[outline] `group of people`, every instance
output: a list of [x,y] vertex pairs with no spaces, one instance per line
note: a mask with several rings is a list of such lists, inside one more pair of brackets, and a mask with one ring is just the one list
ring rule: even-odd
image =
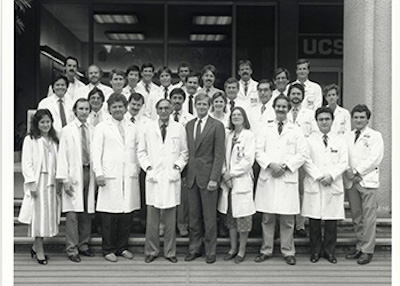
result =
[[[252,215],[261,212],[262,246],[254,262],[262,262],[273,256],[275,225],[279,222],[281,252],[287,264],[296,265],[294,235],[306,236],[304,221],[309,218],[310,260],[314,264],[322,257],[336,264],[335,252],[338,220],[344,219],[344,204],[345,188],[349,200],[357,243],[354,251],[345,257],[366,265],[371,261],[375,246],[377,193],[379,186],[379,166],[383,157],[383,141],[380,133],[368,127],[371,112],[365,104],[356,105],[350,112],[338,105],[339,87],[334,83],[322,89],[318,84],[309,80],[310,64],[306,59],[297,60],[297,79],[290,84],[290,73],[282,67],[275,71],[273,81],[264,78],[258,82],[252,79],[252,63],[247,60],[238,62],[239,81],[234,77],[226,79],[223,91],[214,87],[216,68],[212,65],[205,65],[200,75],[191,71],[187,64],[181,64],[176,71],[181,81],[173,86],[171,69],[164,67],[158,71],[160,87],[153,82],[155,71],[153,64],[132,65],[125,71],[115,69],[110,72],[110,87],[101,83],[102,71],[97,65],[90,65],[86,73],[90,83],[85,85],[77,79],[78,60],[69,56],[65,62],[65,75],[57,76],[32,118],[29,132],[23,144],[22,161],[25,194],[19,217],[20,222],[29,223],[29,234],[35,239],[30,253],[41,264],[47,264],[49,258],[44,254],[43,238],[57,235],[61,211],[66,213],[66,253],[71,261],[81,262],[80,254],[89,257],[96,255],[89,246],[93,213],[101,218],[102,252],[106,261],[117,262],[119,256],[132,260],[133,255],[128,246],[134,211],[146,208],[145,262],[150,263],[160,255],[160,233],[164,236],[163,257],[176,264],[176,229],[182,237],[189,235],[189,246],[184,261],[191,261],[205,254],[206,263],[215,263],[216,257],[218,212],[221,220],[229,230],[230,249],[222,258],[239,263],[245,260],[247,237],[252,228]],[[323,107],[323,96],[328,104]],[[320,225],[324,224],[324,237]]]

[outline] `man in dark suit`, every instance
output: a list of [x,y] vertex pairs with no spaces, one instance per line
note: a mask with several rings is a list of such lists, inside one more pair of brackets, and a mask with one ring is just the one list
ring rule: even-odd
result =
[[201,250],[203,239],[205,245],[206,263],[214,263],[216,259],[217,219],[218,184],[220,180],[225,151],[225,131],[222,123],[208,115],[208,110],[210,106],[210,99],[204,92],[195,97],[195,106],[198,117],[188,122],[186,127],[189,151],[189,159],[187,167],[187,181],[189,205],[189,222],[190,238],[188,254],[187,254],[184,261],[192,261],[201,255]]

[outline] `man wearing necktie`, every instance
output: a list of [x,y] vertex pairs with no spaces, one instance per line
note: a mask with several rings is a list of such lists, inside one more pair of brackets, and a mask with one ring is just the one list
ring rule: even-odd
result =
[[206,260],[207,263],[214,263],[216,259],[217,227],[217,213],[218,185],[220,181],[225,152],[225,129],[223,124],[219,121],[207,115],[211,104],[210,99],[205,93],[199,93],[195,99],[195,106],[198,117],[188,122],[186,126],[187,137],[189,152],[189,159],[187,167],[186,180],[187,181],[189,206],[189,249],[184,261],[192,261],[201,255],[202,246],[204,241]]
[[224,84],[225,93],[227,97],[229,106],[230,113],[232,109],[236,106],[242,107],[247,113],[250,105],[248,104],[246,99],[242,99],[238,98],[239,88],[239,81],[235,78],[231,77],[226,80]]
[[199,85],[200,81],[200,77],[198,73],[192,72],[187,76],[185,84],[185,86],[181,88],[185,91],[186,95],[186,99],[183,105],[182,109],[186,111],[195,116],[197,115],[196,110],[194,107],[194,100],[195,96],[200,88]]
[[348,259],[358,259],[357,264],[368,264],[372,259],[375,247],[377,207],[377,194],[379,186],[379,166],[382,161],[384,152],[384,145],[381,133],[373,129],[368,126],[371,112],[366,105],[360,104],[354,107],[351,112],[352,123],[354,130],[346,134],[345,136],[349,151],[350,165],[344,176],[345,180],[345,186],[351,209],[353,225],[357,241],[354,252],[350,253],[345,257]]
[[87,120],[90,110],[89,100],[80,98],[75,102],[73,109],[76,119],[63,128],[59,147],[56,178],[63,182],[62,201],[62,209],[66,214],[66,251],[68,256],[71,261],[77,262],[81,261],[79,254],[90,257],[94,256],[94,252],[89,248],[88,244],[90,240],[92,215],[95,208],[95,181],[91,163],[90,152],[90,143],[93,132],[93,127],[88,124]]
[[[333,111],[328,107],[321,107],[316,110],[315,117],[319,128],[319,132],[314,133],[307,139],[308,143],[306,161],[303,167],[306,173],[304,180],[304,195],[301,212],[303,216],[309,218],[309,229],[311,254],[310,259],[311,263],[316,263],[321,256],[325,258],[331,263],[337,264],[335,254],[337,231],[337,220],[341,220],[345,218],[344,209],[344,189],[342,175],[348,166],[348,152],[346,143],[342,137],[331,131],[334,118]],[[322,239],[321,226],[322,221],[324,224],[324,236]]]
[[158,72],[160,83],[161,84],[160,87],[162,90],[162,97],[166,99],[169,99],[169,94],[174,87],[171,83],[172,79],[172,71],[167,67],[162,67]]
[[158,257],[160,251],[159,242],[159,230],[161,211],[165,225],[163,252],[165,258],[173,263],[177,263],[176,252],[176,207],[181,203],[181,173],[187,162],[188,156],[186,133],[183,126],[169,117],[172,111],[171,102],[167,99],[161,99],[156,105],[158,119],[149,123],[147,127],[141,134],[138,146],[138,158],[142,169],[146,171],[146,193],[147,219],[145,249],[145,262],[150,263]]
[[290,79],[290,74],[288,70],[284,68],[280,67],[279,67],[275,70],[274,74],[273,81],[275,85],[275,90],[273,90],[272,95],[272,99],[270,100],[274,100],[279,94],[288,95],[288,91]]
[[138,81],[139,83],[140,75],[140,70],[138,66],[136,65],[132,65],[128,67],[126,71],[126,75],[128,84],[123,88],[123,92],[122,93],[127,96],[127,98],[128,100],[131,94],[136,92]]
[[256,142],[256,160],[260,167],[260,172],[257,184],[255,198],[256,210],[263,213],[262,224],[262,228],[263,240],[259,255],[255,259],[256,262],[262,262],[272,257],[274,245],[274,232],[276,220],[276,216],[280,214],[280,229],[281,251],[285,259],[287,264],[292,265],[296,264],[293,234],[294,226],[294,215],[300,213],[300,208],[298,186],[298,170],[303,165],[306,151],[306,142],[300,128],[287,120],[287,116],[290,106],[288,98],[282,95],[277,97],[274,101],[273,105],[276,115],[275,120],[269,121],[263,129],[259,130]]
[[252,63],[248,60],[240,60],[238,63],[238,74],[240,78],[239,83],[238,98],[240,101],[244,101],[247,106],[255,106],[258,102],[258,97],[257,88],[258,82],[253,79],[252,76],[253,71],[252,67]]
[[211,99],[213,95],[218,92],[222,92],[222,91],[214,86],[216,78],[217,72],[217,71],[214,65],[209,64],[204,66],[201,72],[201,75],[203,83],[203,88],[198,92],[207,94]]
[[128,244],[132,220],[132,211],[140,209],[139,168],[136,151],[137,145],[137,137],[139,133],[135,124],[125,118],[128,103],[124,95],[120,94],[112,94],[107,102],[111,118],[98,124],[95,130],[92,146],[93,169],[96,176],[96,181],[99,187],[96,211],[100,212],[102,216],[102,251],[106,260],[112,262],[117,262],[117,256],[122,256],[127,259],[132,259],[133,255],[128,248]]
[[90,125],[94,127],[95,127],[101,122],[105,120],[110,117],[110,115],[106,109],[103,106],[105,99],[104,95],[102,91],[96,87],[94,87],[89,93],[88,98],[91,109],[89,116],[87,120],[89,124]]

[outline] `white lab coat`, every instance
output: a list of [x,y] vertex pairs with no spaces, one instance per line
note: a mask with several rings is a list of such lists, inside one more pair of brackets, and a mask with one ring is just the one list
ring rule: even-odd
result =
[[100,82],[95,86],[91,83],[88,84],[82,87],[77,91],[77,96],[76,94],[75,100],[79,98],[83,98],[88,99],[88,96],[91,91],[92,90],[96,87],[102,91],[105,97],[105,101],[103,105],[103,108],[108,109],[106,108],[107,104],[106,103],[109,95],[113,92],[113,89],[112,88],[108,86],[103,84]]
[[336,106],[336,108],[334,112],[334,118],[331,129],[331,133],[339,135],[343,135],[346,133],[351,131],[351,117],[350,112],[342,107],[338,106]]
[[[365,188],[379,188],[379,166],[382,161],[384,153],[384,145],[381,133],[372,129],[367,126],[361,133],[356,143],[354,143],[355,137],[355,130],[348,132],[345,136],[349,152],[349,163],[350,167],[354,168],[361,174],[362,178],[360,185]],[[345,178],[345,188],[350,189],[353,183]]]
[[144,99],[144,106],[142,107],[143,113],[144,115],[153,120],[157,119],[157,114],[156,110],[155,105],[160,99],[164,98],[163,94],[160,87],[154,83],[150,83],[149,85],[150,89],[148,93],[146,90],[144,81],[139,81],[137,85],[136,92],[137,92],[143,95]]
[[173,167],[175,165],[179,166],[181,171],[187,165],[188,157],[188,149],[185,129],[182,124],[176,122],[170,118],[168,125],[164,143],[162,140],[161,132],[158,120],[149,122],[146,128],[141,135],[139,139],[138,150],[138,159],[143,170],[147,170],[150,165],[153,169],[148,171],[146,177],[146,204],[161,209],[166,209],[180,205],[181,199],[181,172]]
[[99,123],[95,129],[94,135],[91,147],[93,167],[96,177],[101,176],[105,176],[106,184],[104,187],[99,187],[96,210],[98,211],[112,213],[128,213],[140,208],[140,195],[138,174],[140,169],[138,164],[136,152],[137,146],[137,130],[133,123],[124,119],[121,122],[124,128],[125,142],[123,139],[116,124],[116,120],[111,118],[103,122]]
[[[83,187],[84,189],[83,174],[81,127],[81,122],[77,119],[76,119],[63,128],[60,140],[60,144],[58,153],[57,170],[56,178],[62,180],[64,183],[69,182],[74,192],[72,197],[68,196],[63,189],[62,194],[62,212],[84,212]],[[95,177],[91,163],[90,170],[90,178],[88,194],[88,206],[87,213],[95,213]],[[93,136],[94,128],[87,123],[89,140],[89,146]]]
[[[346,143],[342,137],[331,132],[327,134],[328,138],[328,143],[327,148],[323,142],[323,133],[314,133],[308,139],[308,145],[306,161],[303,167],[306,173],[304,180],[304,194],[301,213],[303,216],[316,219],[331,220],[335,220],[344,219],[344,189],[342,175],[344,171],[348,168],[348,153]],[[315,179],[325,174],[330,174],[333,180],[330,186],[324,186]]]
[[276,116],[274,109],[273,109],[271,100],[265,104],[266,109],[265,109],[264,113],[261,113],[262,105],[263,107],[262,103],[259,103],[251,107],[247,113],[250,124],[250,128],[253,133],[256,134],[267,125],[267,122],[270,121],[274,120]]
[[[232,139],[234,135],[233,131],[229,132],[226,137],[226,153],[223,171],[224,173],[224,169],[230,172],[232,176],[232,216],[235,218],[243,217],[251,215],[255,213],[255,206],[253,196],[253,173],[252,168],[255,158],[255,137],[250,130],[243,129],[240,134],[236,144],[232,147]],[[223,181],[221,184],[222,192],[220,192],[220,196],[218,204],[218,210],[222,213],[226,214],[228,209],[228,201],[229,189]]]
[[312,133],[317,132],[318,134],[319,130],[319,129],[315,119],[315,112],[312,110],[300,106],[300,110],[298,112],[296,119],[296,121],[293,120],[293,108],[290,110],[287,116],[289,122],[294,123],[301,128],[303,134],[306,138],[309,137]]
[[259,103],[259,98],[257,88],[258,82],[250,78],[248,83],[248,87],[247,94],[245,94],[245,83],[243,80],[239,80],[239,90],[237,98],[237,103],[242,102],[243,102],[242,105],[249,107],[253,106]]
[[[306,151],[306,142],[304,137],[300,128],[291,123],[286,121],[283,127],[282,133],[279,136],[277,120],[268,123],[264,129],[260,130],[256,142],[256,159],[261,168],[257,184],[255,199],[256,206],[256,210],[264,213],[285,214],[287,215],[300,213],[298,183],[298,170],[304,163]],[[272,162],[277,163],[286,164],[288,168],[282,176],[276,178],[272,176],[271,171],[267,166]]]
[[302,83],[298,80],[290,84],[298,83],[304,85],[305,92],[304,97],[304,99],[302,103],[302,107],[310,109],[314,111],[318,108],[322,106],[323,98],[321,86],[317,83],[309,80],[308,78],[304,83]]

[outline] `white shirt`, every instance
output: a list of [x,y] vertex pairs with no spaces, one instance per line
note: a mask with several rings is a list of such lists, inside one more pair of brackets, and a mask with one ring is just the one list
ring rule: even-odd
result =
[[[201,133],[202,133],[207,122],[209,116],[207,115],[201,119]],[[194,126],[194,139],[196,139],[196,134],[197,126],[199,123],[200,119],[198,118],[197,118],[195,123]]]
[[303,106],[310,109],[315,111],[318,108],[322,106],[323,98],[321,86],[317,83],[311,81],[307,79],[304,83],[302,83],[298,80],[297,80],[291,84],[298,83],[304,85],[305,89],[305,94],[304,99],[302,103],[302,107]]
[[105,97],[105,103],[107,102],[109,95],[113,93],[113,92],[112,88],[99,82],[96,86],[91,83],[90,83],[85,86],[84,86],[78,90],[78,98],[83,98],[87,99],[90,92],[94,87],[96,87],[102,91]]
[[239,88],[238,97],[237,95],[238,102],[242,101],[244,105],[249,106],[249,107],[255,105],[259,102],[259,98],[257,88],[258,82],[253,80],[251,77],[248,82],[248,87],[247,94],[245,94],[245,81],[241,80],[239,80]]
[[143,111],[144,115],[153,120],[157,118],[156,110],[155,105],[157,101],[164,97],[159,86],[153,83],[154,82],[149,83],[149,91],[148,93],[146,89],[146,85],[142,80],[140,81],[139,81],[137,85],[136,92],[137,92],[143,95],[145,102],[144,101]]
[[[65,96],[65,97],[69,97],[74,103],[78,98],[78,90],[83,87],[85,86],[85,84],[79,80],[75,78],[73,82],[69,82],[68,88],[66,93]],[[49,85],[47,97],[49,97],[54,94],[53,90],[52,85]]]
[[286,96],[288,96],[288,92],[289,88],[290,85],[288,84],[283,92],[281,92],[277,89],[276,89],[272,91],[272,95],[270,101],[273,102],[275,98],[281,94],[281,93],[285,95]]
[[[104,110],[103,107],[97,112],[96,112],[93,110],[90,112],[87,120],[88,124],[95,127],[98,123],[103,122],[101,121],[107,120],[111,116],[108,111]],[[96,119],[97,120],[97,124],[96,121]],[[96,125],[94,124],[96,123]]]

